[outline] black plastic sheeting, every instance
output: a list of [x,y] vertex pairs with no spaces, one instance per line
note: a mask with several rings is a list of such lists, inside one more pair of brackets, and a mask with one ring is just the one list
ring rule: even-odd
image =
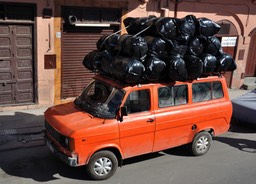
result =
[[256,111],[256,89],[253,90],[241,96],[231,100],[232,101],[233,111],[233,118],[234,118],[243,122],[250,123],[256,125],[255,115]]
[[153,16],[138,18],[129,17],[124,20],[124,24],[128,34],[119,35],[115,33],[110,35],[105,35],[100,38],[97,43],[97,49],[86,55],[83,61],[83,65],[90,70],[118,79],[125,83],[151,82],[168,81],[181,81],[197,79],[202,76],[216,75],[226,71],[234,71],[237,67],[236,63],[231,55],[223,52],[220,41],[215,35],[222,28],[217,23],[207,18],[197,18],[193,15],[188,15],[180,19],[169,17],[157,17]]

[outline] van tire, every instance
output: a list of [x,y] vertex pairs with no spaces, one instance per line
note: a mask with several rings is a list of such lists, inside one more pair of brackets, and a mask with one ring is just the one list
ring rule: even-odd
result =
[[207,153],[211,146],[212,141],[212,137],[210,133],[208,132],[203,131],[203,132],[198,133],[195,137],[193,141],[191,146],[192,148],[191,150],[193,155],[198,156],[199,156],[203,155]]
[[104,180],[109,178],[114,175],[115,172],[118,166],[118,162],[117,158],[113,152],[107,150],[103,150],[103,151],[96,152],[91,158],[89,162],[85,167],[88,175],[91,179],[98,180]]

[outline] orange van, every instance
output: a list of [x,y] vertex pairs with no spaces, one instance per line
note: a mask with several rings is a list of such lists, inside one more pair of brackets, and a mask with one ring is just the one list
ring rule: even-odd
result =
[[183,82],[165,83],[154,83],[130,85],[126,84],[123,85],[119,82],[97,74],[80,95],[72,102],[51,107],[45,111],[46,143],[51,151],[70,166],[77,166],[86,165],[87,174],[93,179],[100,180],[109,178],[114,174],[118,166],[122,166],[122,160],[132,157],[175,147],[189,143],[193,155],[203,155],[209,150],[212,141],[212,137],[224,133],[229,129],[232,111],[232,106],[229,97],[225,78],[221,76],[212,76],[195,80]]

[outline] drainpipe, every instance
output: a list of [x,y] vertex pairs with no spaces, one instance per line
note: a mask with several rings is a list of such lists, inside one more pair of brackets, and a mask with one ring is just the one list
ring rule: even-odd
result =
[[161,16],[164,17],[169,17],[169,0],[160,0],[159,4],[159,8],[161,11]]
[[174,2],[174,18],[177,18],[178,6],[178,4],[183,0],[173,0]]
[[[159,8],[161,11],[161,16],[165,17],[169,17],[169,2],[170,0],[165,0],[160,0],[159,3],[159,7],[161,8]],[[178,4],[183,0],[171,0],[173,3],[174,3],[174,18],[177,18],[178,6]]]

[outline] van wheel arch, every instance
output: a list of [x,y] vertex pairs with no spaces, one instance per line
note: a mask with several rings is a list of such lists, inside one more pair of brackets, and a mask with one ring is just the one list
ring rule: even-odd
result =
[[210,128],[203,130],[197,133],[204,132],[208,132],[213,138],[215,135],[215,133],[213,128]]
[[93,153],[92,154],[88,160],[88,162],[89,162],[92,156],[98,152],[103,151],[109,151],[113,153],[116,157],[118,161],[118,166],[121,167],[123,163],[123,158],[121,153],[119,149],[115,147],[110,147],[106,148],[103,148],[98,150]]

